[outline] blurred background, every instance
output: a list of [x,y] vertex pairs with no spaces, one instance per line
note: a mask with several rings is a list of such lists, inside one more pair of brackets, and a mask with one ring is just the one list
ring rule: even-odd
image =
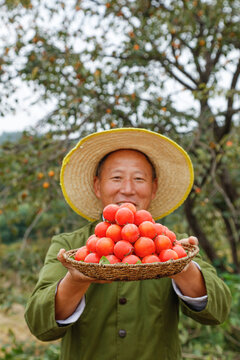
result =
[[231,313],[227,321],[221,326],[203,326],[181,315],[180,332],[184,359],[229,360],[240,360],[240,120],[240,53],[239,0],[181,0],[177,1],[137,0],[65,0],[57,2],[52,0],[0,0],[0,257],[1,261],[0,276],[0,359],[59,359],[59,342],[42,343],[31,336],[23,319],[24,306],[35,284],[52,236],[61,232],[74,230],[86,221],[74,213],[64,201],[59,184],[59,172],[63,157],[78,140],[90,132],[121,127],[141,127],[161,133],[180,143],[190,155],[195,168],[195,182],[189,197],[179,209],[160,221],[173,231],[198,236],[202,256],[215,266],[218,273],[230,287],[233,298]]

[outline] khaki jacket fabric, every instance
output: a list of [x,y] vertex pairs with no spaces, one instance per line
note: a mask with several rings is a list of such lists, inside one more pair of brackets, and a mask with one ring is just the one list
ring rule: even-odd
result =
[[[181,300],[177,296],[172,287],[171,279],[165,278],[154,280],[149,280],[125,282],[114,282],[106,284],[91,284],[85,296],[86,306],[80,318],[74,323],[64,326],[59,326],[55,320],[55,290],[60,279],[64,277],[67,271],[57,259],[57,253],[62,248],[68,250],[77,248],[85,244],[88,237],[93,233],[97,222],[93,222],[72,233],[66,233],[53,237],[44,265],[40,273],[38,282],[27,304],[25,315],[26,321],[32,333],[39,339],[43,341],[49,341],[61,338],[61,359],[68,360],[173,360],[181,359],[181,348],[178,334],[179,306],[186,315],[203,324],[213,325],[223,323],[230,311],[231,297],[229,289],[217,275],[215,269],[210,265],[202,260],[200,256],[196,256],[194,260],[200,265],[207,288],[208,300],[206,308],[198,312],[192,310]],[[71,301],[71,293],[68,300]]]

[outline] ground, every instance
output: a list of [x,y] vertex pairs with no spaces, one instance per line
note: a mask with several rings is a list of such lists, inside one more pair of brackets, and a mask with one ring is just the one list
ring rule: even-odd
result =
[[3,354],[2,349],[4,345],[8,344],[8,345],[13,343],[13,338],[11,334],[13,331],[15,339],[18,343],[23,342],[29,343],[34,342],[36,346],[45,347],[49,346],[49,343],[39,341],[32,335],[25,321],[24,316],[24,306],[16,303],[12,305],[11,310],[7,311],[0,310],[0,322],[1,326],[0,339],[0,359]]
[[13,330],[16,336],[16,338],[20,341],[24,341],[28,339],[32,336],[28,328],[24,319],[24,308],[22,305],[18,304],[14,304],[10,310],[8,312],[4,311],[0,311],[0,321],[1,325],[0,342],[1,344],[6,343],[9,339],[9,329]]

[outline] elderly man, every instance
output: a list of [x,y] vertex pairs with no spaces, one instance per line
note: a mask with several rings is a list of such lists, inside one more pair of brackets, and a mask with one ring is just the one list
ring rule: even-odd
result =
[[[217,276],[214,268],[205,262],[198,256],[180,273],[169,278],[129,282],[111,282],[97,281],[82,274],[65,261],[63,255],[66,250],[82,246],[94,231],[94,227],[101,219],[101,210],[107,205],[113,203],[120,205],[127,202],[134,204],[137,209],[145,209],[151,211],[155,219],[165,216],[182,204],[190,191],[193,181],[193,171],[191,161],[183,149],[171,140],[161,135],[142,129],[119,129],[93,134],[81,140],[64,160],[61,173],[61,184],[66,201],[75,211],[91,221],[88,225],[71,233],[54,236],[37,285],[29,301],[26,311],[26,320],[31,330],[39,339],[48,341],[62,337],[61,359],[115,359],[128,360],[181,359],[181,351],[178,334],[179,303],[183,312],[197,321],[206,324],[218,324],[224,321],[229,311],[231,298],[228,288]],[[197,244],[197,239],[192,237],[180,241]]]

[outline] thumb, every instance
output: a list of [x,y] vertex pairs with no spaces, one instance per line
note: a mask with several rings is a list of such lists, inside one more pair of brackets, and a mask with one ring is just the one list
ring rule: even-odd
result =
[[189,243],[192,245],[198,245],[199,243],[198,238],[193,236],[190,236],[189,239]]
[[63,255],[66,251],[66,250],[62,248],[63,249],[60,249],[57,255],[57,259],[62,263],[65,263],[66,262]]

